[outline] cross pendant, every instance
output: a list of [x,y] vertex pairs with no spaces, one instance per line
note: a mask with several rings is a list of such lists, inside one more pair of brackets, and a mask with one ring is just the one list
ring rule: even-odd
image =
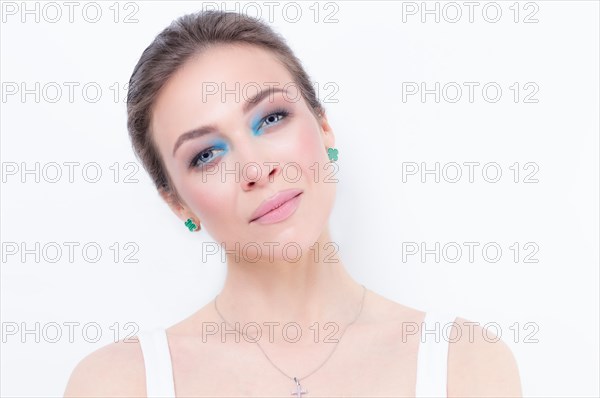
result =
[[308,392],[308,391],[303,389],[299,382],[299,380],[295,377],[294,376],[294,380],[296,384],[296,390],[294,391],[292,391],[291,395],[296,395],[296,397],[302,397],[302,394],[307,394]]

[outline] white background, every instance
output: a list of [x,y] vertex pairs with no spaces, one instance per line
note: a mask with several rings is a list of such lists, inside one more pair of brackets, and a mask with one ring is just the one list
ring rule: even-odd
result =
[[[331,96],[325,104],[339,151],[338,194],[330,225],[342,259],[353,276],[370,289],[404,305],[449,312],[483,324],[496,321],[518,362],[525,396],[599,396],[598,294],[599,8],[598,1],[552,1],[520,2],[517,23],[512,1],[495,3],[503,13],[494,24],[495,5],[479,1],[470,23],[468,6],[458,2],[463,17],[453,24],[456,8],[439,1],[440,22],[431,14],[421,21],[422,2],[353,2],[320,3],[317,23],[310,3],[298,3],[303,15],[292,24],[293,8],[284,19],[282,2],[275,11],[271,25],[284,36],[320,89],[320,99]],[[176,323],[209,301],[220,291],[226,271],[218,255],[201,262],[201,242],[212,242],[206,232],[191,235],[158,196],[142,167],[133,176],[138,183],[124,183],[127,162],[136,163],[126,129],[125,86],[140,55],[155,36],[176,17],[203,9],[200,2],[141,2],[116,4],[120,11],[115,24],[114,1],[97,3],[103,14],[95,24],[84,20],[95,17],[94,8],[78,2],[70,24],[67,5],[57,2],[62,17],[52,24],[57,10],[37,3],[38,12],[23,16],[21,3],[3,2],[1,35],[1,159],[2,163],[1,226],[3,249],[1,268],[1,396],[61,396],[74,365],[89,353],[134,331],[123,326],[130,321],[142,329]],[[479,162],[471,184],[464,165],[461,180],[451,183],[455,168],[436,183],[432,174],[422,183],[419,174],[402,177],[402,167],[412,162],[429,167]],[[402,258],[404,242],[426,243],[428,249],[455,241],[465,249],[457,263],[447,262],[453,251],[436,262],[433,255]],[[464,87],[462,99],[452,104],[453,90],[436,103],[433,95],[403,97],[403,82],[427,83],[427,88],[454,82]],[[35,255],[10,254],[6,248],[34,248],[37,241],[48,250],[36,263]],[[93,162],[99,165],[103,175],[96,184],[84,181],[82,167]],[[490,241],[500,246],[503,254],[497,263],[486,260],[480,248]],[[93,241],[103,249],[99,262],[86,261],[80,248]],[[497,183],[486,182],[481,166],[497,162],[503,174]],[[82,325],[98,323],[103,337],[94,344],[82,337]],[[503,88],[497,103],[482,97],[481,86],[491,82]],[[137,245],[136,263],[124,262],[127,241]],[[89,82],[103,89],[96,103],[92,87],[85,98],[81,88]],[[463,242],[479,242],[472,263]],[[523,168],[526,163],[534,164],[537,184],[522,181],[534,168]],[[464,82],[478,82],[472,104]],[[65,162],[79,162],[71,184]],[[62,337],[52,344],[53,322],[61,325]],[[73,342],[69,342],[67,322],[78,322]],[[62,177],[54,183],[53,161],[61,165]],[[46,261],[56,256],[52,241],[64,249],[56,263]],[[510,167],[517,161],[522,168],[517,183]],[[510,88],[516,81],[522,91],[517,103]],[[38,161],[40,182],[22,168],[33,169]],[[65,242],[77,242],[72,263]],[[72,104],[65,82],[76,82]],[[37,81],[40,90],[21,98],[21,88],[34,90]],[[110,247],[116,242],[121,252],[117,263]],[[537,246],[536,263],[523,260]],[[56,86],[62,87],[62,97],[52,104]],[[520,259],[514,261],[514,242],[520,247]],[[125,16],[133,12],[136,23],[124,23]],[[263,19],[269,21],[268,9],[261,2]],[[532,103],[523,100],[537,86]],[[119,163],[118,183],[111,165]],[[331,12],[336,23],[323,22]],[[524,23],[527,14],[538,23]]]

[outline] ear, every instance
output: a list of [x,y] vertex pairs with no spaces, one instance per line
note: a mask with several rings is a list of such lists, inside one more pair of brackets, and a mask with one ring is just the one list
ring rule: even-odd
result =
[[158,190],[159,194],[162,198],[168,205],[172,211],[178,218],[184,222],[189,218],[195,218],[180,201],[176,194],[172,190],[168,190],[164,188],[159,188]]
[[325,110],[323,110],[319,121],[319,124],[323,134],[323,138],[324,144],[328,147],[335,148],[335,136],[333,131],[331,127],[328,122],[327,117]]

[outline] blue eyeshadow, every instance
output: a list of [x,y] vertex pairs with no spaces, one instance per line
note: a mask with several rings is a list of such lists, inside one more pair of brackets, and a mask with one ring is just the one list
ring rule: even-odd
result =
[[258,128],[261,122],[262,117],[259,114],[253,118],[251,123],[251,127],[252,131],[255,136],[259,134]]

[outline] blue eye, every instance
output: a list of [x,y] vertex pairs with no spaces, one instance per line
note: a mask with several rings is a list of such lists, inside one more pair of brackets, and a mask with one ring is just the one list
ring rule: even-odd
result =
[[286,109],[278,108],[263,118],[259,120],[259,122],[254,124],[253,130],[256,135],[263,127],[264,124],[267,127],[278,123],[282,120],[289,116],[289,113]]
[[211,156],[211,153],[222,151],[220,152],[225,152],[226,148],[222,146],[213,146],[199,152],[196,156],[194,156],[190,163],[190,168],[201,167],[211,163],[217,156]]

